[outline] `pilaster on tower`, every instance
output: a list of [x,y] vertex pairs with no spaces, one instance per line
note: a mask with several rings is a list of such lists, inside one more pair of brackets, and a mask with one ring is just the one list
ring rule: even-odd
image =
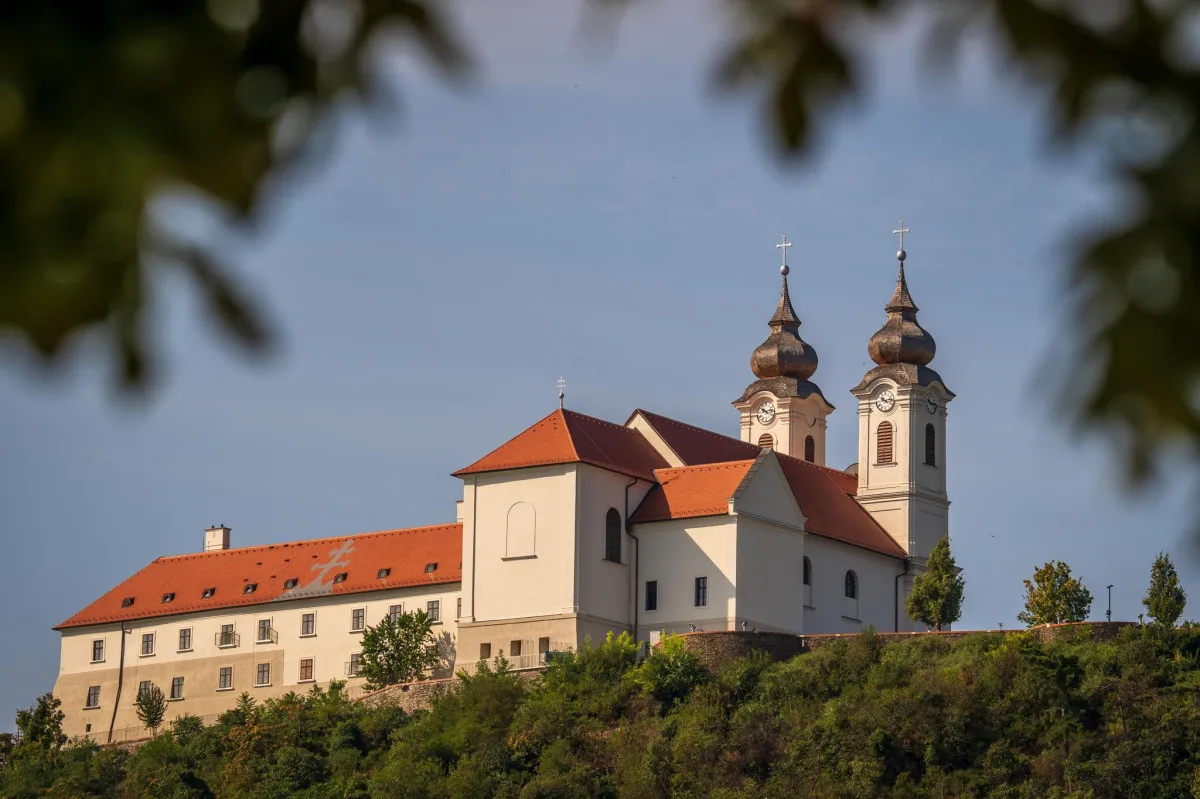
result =
[[770,335],[751,355],[751,370],[758,379],[749,385],[740,397],[731,404],[740,411],[742,440],[772,448],[779,452],[825,465],[826,416],[835,409],[825,398],[817,385],[810,380],[818,365],[817,352],[799,336],[800,320],[796,314],[789,294],[786,252],[791,245],[784,235],[782,244],[775,245],[783,250],[782,283],[780,297],[774,314],[769,321]]

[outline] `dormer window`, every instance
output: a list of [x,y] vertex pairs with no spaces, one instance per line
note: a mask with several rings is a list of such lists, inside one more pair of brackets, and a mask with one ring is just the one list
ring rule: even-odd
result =
[[346,572],[336,574],[333,580],[333,584],[338,584],[343,583],[347,579],[348,573]]
[[382,568],[378,570],[377,577],[381,579],[387,578],[390,574],[391,571],[390,568]]
[[290,578],[284,581],[284,590],[290,590],[295,588],[298,583],[298,578]]
[[209,588],[205,588],[202,592],[202,599],[207,599],[212,597],[215,593],[215,587],[211,587]]
[[255,592],[257,588],[257,583],[249,583],[244,586],[243,593],[245,595],[251,594]]
[[435,572],[438,566],[437,562],[430,562],[425,565],[424,569],[424,573],[429,574]]
[[162,600],[162,604],[166,604],[172,602],[176,596],[174,592],[163,593]]
[[126,597],[122,599],[121,606],[122,608],[126,608],[131,607],[134,603],[134,597]]

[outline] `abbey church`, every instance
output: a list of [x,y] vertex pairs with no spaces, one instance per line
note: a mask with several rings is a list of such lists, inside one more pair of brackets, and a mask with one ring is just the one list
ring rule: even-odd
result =
[[463,495],[448,523],[234,549],[224,524],[205,530],[203,551],[158,558],[61,624],[61,661],[54,694],[62,700],[65,733],[105,742],[144,737],[133,706],[139,689],[156,684],[169,699],[168,719],[187,712],[211,721],[245,691],[259,700],[343,678],[361,694],[358,674],[362,632],[386,615],[424,609],[433,620],[443,661],[436,677],[504,656],[517,669],[539,667],[550,654],[623,630],[650,644],[666,633],[738,629],[814,633],[924,629],[905,616],[904,601],[931,548],[948,533],[945,450],[946,407],[955,396],[931,367],[935,341],[919,324],[900,249],[898,278],[882,326],[866,343],[874,365],[850,391],[857,401],[859,463],[841,471],[825,464],[827,420],[834,409],[816,382],[818,355],[800,336],[800,321],[789,297],[787,264],[768,335],[749,358],[754,379],[731,403],[740,417],[740,437],[733,438],[642,409],[610,422],[560,408],[457,472]]

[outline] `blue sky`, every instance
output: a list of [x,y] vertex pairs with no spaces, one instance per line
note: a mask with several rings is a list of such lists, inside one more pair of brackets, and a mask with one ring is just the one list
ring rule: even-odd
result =
[[602,53],[580,37],[576,3],[461,3],[458,17],[482,64],[478,81],[452,92],[409,56],[386,58],[402,106],[394,118],[344,116],[335,127],[324,163],[280,189],[269,220],[255,238],[224,241],[282,336],[278,355],[263,364],[237,356],[209,327],[183,284],[159,285],[162,381],[146,403],[115,402],[100,363],[81,362],[49,381],[11,357],[0,362],[0,504],[5,510],[8,576],[0,585],[5,682],[0,686],[0,721],[54,684],[58,637],[51,627],[157,556],[198,550],[206,525],[227,523],[236,546],[448,521],[461,486],[450,474],[554,409],[556,378],[568,378],[568,407],[619,422],[640,406],[736,436],[737,414],[730,404],[753,378],[747,364],[778,298],[778,235],[789,235],[793,301],[821,361],[815,380],[838,409],[830,418],[828,461],[842,468],[856,458],[857,422],[849,390],[867,369],[866,340],[881,325],[895,277],[895,222],[907,220],[910,288],[939,347],[935,365],[958,397],[949,408],[948,461],[953,546],[968,583],[963,627],[1015,626],[1025,576],[1046,559],[1066,559],[1092,589],[1100,618],[1111,582],[1115,618],[1136,618],[1152,558],[1161,548],[1174,552],[1186,588],[1199,592],[1197,568],[1181,542],[1190,519],[1183,485],[1167,482],[1138,499],[1122,493],[1109,450],[1098,439],[1079,440],[1054,402],[1044,370],[1062,341],[1068,232],[1109,202],[1088,161],[1051,154],[1039,129],[1037,98],[1003,82],[983,42],[970,43],[964,77],[938,84],[922,73],[912,19],[869,39],[871,92],[838,121],[807,168],[784,168],[765,145],[758,108],[747,98],[714,100],[704,86],[723,31],[709,4],[659,1],[627,14],[612,48]]

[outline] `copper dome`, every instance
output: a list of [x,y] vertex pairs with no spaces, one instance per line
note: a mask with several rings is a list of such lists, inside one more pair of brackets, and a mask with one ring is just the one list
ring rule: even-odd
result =
[[909,364],[926,367],[933,359],[936,352],[936,345],[932,336],[919,325],[916,316],[918,309],[912,299],[907,286],[903,260],[901,262],[896,289],[886,308],[888,317],[883,327],[872,336],[868,343],[868,352],[872,360],[880,366],[895,364]]
[[817,370],[818,358],[816,351],[800,338],[798,331],[800,323],[791,304],[786,276],[784,276],[780,299],[775,313],[769,322],[771,332],[767,339],[753,352],[750,363],[753,373],[761,380],[784,377],[806,380]]

